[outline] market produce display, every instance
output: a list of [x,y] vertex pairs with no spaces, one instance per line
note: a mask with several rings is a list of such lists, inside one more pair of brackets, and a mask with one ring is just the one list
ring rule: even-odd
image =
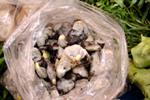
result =
[[[72,91],[70,90],[79,91],[81,86],[80,82],[81,80],[83,84],[88,84],[87,83],[90,78],[91,73],[95,72],[98,69],[89,67],[84,67],[82,66],[73,68],[68,67],[66,67],[70,69],[65,69],[65,71],[61,72],[57,72],[57,68],[53,68],[54,64],[58,66],[57,64],[61,63],[65,57],[61,58],[61,54],[62,55],[66,56],[64,52],[64,47],[68,47],[68,52],[69,48],[82,48],[82,50],[86,50],[90,57],[90,61],[88,61],[91,66],[95,63],[97,59],[94,60],[94,58],[100,58],[98,57],[99,51],[104,48],[103,47],[104,43],[101,41],[103,45],[93,43],[94,42],[84,43],[80,44],[79,41],[81,41],[84,36],[78,37],[70,35],[67,34],[67,32],[73,29],[74,30],[70,24],[66,23],[60,23],[60,26],[59,24],[52,28],[47,26],[44,30],[45,36],[40,37],[39,41],[33,50],[33,60],[35,63],[36,74],[40,77],[45,79],[41,79],[42,83],[44,84],[47,89],[50,89],[51,94],[55,96],[62,95],[68,93],[72,93]],[[140,88],[147,99],[145,100],[149,100],[150,96],[149,91],[149,69],[143,69],[143,67],[149,67],[149,65],[148,60],[146,60],[140,57],[146,57],[144,58],[149,59],[147,55],[149,54],[149,45],[148,40],[144,41],[145,37],[143,36],[149,36],[150,30],[149,13],[150,15],[150,4],[148,0],[123,0],[125,1],[119,0],[121,1],[115,0],[80,0],[91,4],[100,8],[108,12],[113,14],[123,23],[126,36],[126,38],[128,45],[128,50],[129,56],[131,59],[133,54],[133,58],[134,64],[130,59],[129,66],[129,70],[128,77],[131,83],[135,84]],[[1,77],[4,70],[5,72],[6,67],[2,53],[2,49],[0,49],[0,65],[2,70]],[[12,100],[8,93],[5,89],[1,89],[4,93],[0,93],[1,99],[4,100]],[[56,41],[53,41],[53,44],[48,44],[48,40],[54,36],[57,36]],[[66,79],[68,74],[72,74],[72,77],[69,77],[70,81],[68,81],[64,80]],[[82,56],[78,55],[74,57],[73,61],[75,61]],[[142,38],[141,45],[136,46],[140,41],[141,34],[143,34]],[[70,88],[64,86],[64,82],[66,85],[68,82],[70,83],[71,81],[71,86],[68,87]],[[54,51],[54,53],[49,55],[49,52],[47,52],[47,49]],[[62,30],[63,32],[66,31],[66,35],[61,35]],[[56,33],[50,30],[59,31],[57,32],[61,34],[54,34]],[[54,54],[56,56],[55,61],[56,63],[51,59],[54,58]],[[75,38],[75,40],[71,38],[69,39],[66,37],[69,36]],[[46,82],[45,77],[49,77],[48,82]],[[80,74],[78,70],[83,70],[85,71],[81,71],[83,75]],[[51,48],[47,48],[47,44],[48,45],[52,45]],[[75,41],[79,45],[73,45]],[[86,38],[90,36],[88,34],[87,37],[83,40],[89,40]],[[55,73],[53,75],[49,74],[48,73],[48,72],[53,73]],[[68,27],[68,29],[66,30],[62,28]],[[93,44],[95,48],[93,52]],[[138,68],[136,67],[142,67],[142,69]],[[74,86],[78,87],[80,88],[74,88]],[[91,40],[92,36],[88,39]],[[69,62],[65,62],[66,65]],[[57,85],[55,86],[50,86],[52,85]],[[55,89],[57,87],[59,90]],[[134,48],[132,47],[137,46]],[[46,75],[45,72],[47,72],[47,73]],[[62,26],[64,27],[59,27]],[[39,56],[34,56],[37,55]],[[143,62],[138,62],[141,61]]]

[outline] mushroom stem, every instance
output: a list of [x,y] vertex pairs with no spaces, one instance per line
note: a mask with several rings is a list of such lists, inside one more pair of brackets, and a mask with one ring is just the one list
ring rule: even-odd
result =
[[35,65],[35,69],[37,73],[40,78],[47,78],[47,73],[45,68],[39,66],[38,62],[36,62]]
[[61,34],[58,39],[58,45],[62,47],[66,47],[67,45],[67,43],[66,38],[64,34]]
[[56,73],[50,61],[46,59],[47,65],[47,70],[48,78],[51,80],[52,84],[56,84]]

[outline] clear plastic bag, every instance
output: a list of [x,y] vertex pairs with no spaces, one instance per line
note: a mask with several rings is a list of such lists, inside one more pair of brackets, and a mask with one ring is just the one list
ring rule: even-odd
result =
[[7,39],[10,35],[9,33],[12,33],[10,32],[14,27],[14,23],[15,25],[13,18],[15,16],[13,16],[15,12],[15,7],[16,9],[15,5],[10,4],[5,2],[0,1],[0,31],[1,29],[0,34],[0,41],[3,41]]
[[[121,26],[114,20],[95,7],[92,6],[77,0],[51,0],[44,6],[36,12],[16,29],[14,33],[11,36],[6,42],[3,48],[4,53],[6,62],[10,73],[17,88],[21,96],[25,100],[81,100],[111,100],[119,94],[123,88],[125,84],[127,74],[128,60],[127,47],[124,32]],[[103,49],[108,49],[113,48],[113,53],[110,53],[114,56],[109,57],[109,55],[105,55],[106,50],[102,51],[102,57],[100,63],[100,69],[101,73],[97,76],[93,76],[89,83],[88,82],[87,86],[79,92],[72,92],[73,90],[67,94],[56,98],[51,98],[48,92],[40,80],[37,76],[35,72],[34,63],[32,59],[31,53],[34,45],[35,45],[37,36],[40,35],[44,27],[49,23],[54,24],[60,22],[67,22],[72,23],[77,19],[81,19],[86,23],[88,30],[96,39],[101,39],[105,41],[106,45]]]
[[26,2],[23,1],[25,0],[1,0],[0,3],[0,31],[1,29],[0,34],[0,41],[6,41],[13,32],[21,23],[25,21],[27,17],[31,15],[39,9],[46,0],[42,2],[39,0],[29,0],[31,1],[26,0]]

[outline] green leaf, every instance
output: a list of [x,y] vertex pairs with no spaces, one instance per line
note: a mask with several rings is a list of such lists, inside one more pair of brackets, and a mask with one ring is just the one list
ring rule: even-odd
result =
[[3,97],[5,100],[8,94],[8,92],[5,88],[3,91]]
[[124,0],[114,0],[115,2],[121,6],[122,9],[124,6],[124,2],[123,4]]
[[144,22],[147,16],[150,9],[150,3],[149,3],[145,12],[144,13],[143,17],[142,18],[142,22]]
[[140,0],[138,3],[139,10],[140,8],[141,10],[141,8],[144,4],[144,0]]
[[100,2],[96,2],[96,6],[101,6],[101,3]]
[[136,0],[132,0],[130,4],[130,8],[131,7],[138,1]]

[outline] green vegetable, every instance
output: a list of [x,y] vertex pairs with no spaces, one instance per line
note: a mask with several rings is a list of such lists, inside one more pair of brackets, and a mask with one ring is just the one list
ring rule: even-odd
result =
[[141,36],[141,41],[138,45],[131,49],[131,53],[133,57],[133,61],[137,68],[138,67],[142,68],[145,67],[150,67],[150,37],[147,37]]
[[130,58],[129,63],[128,78],[129,79],[131,83],[135,84],[138,88],[142,90],[142,92],[145,96],[146,98],[150,98],[150,69],[143,69],[137,68],[134,64]]

